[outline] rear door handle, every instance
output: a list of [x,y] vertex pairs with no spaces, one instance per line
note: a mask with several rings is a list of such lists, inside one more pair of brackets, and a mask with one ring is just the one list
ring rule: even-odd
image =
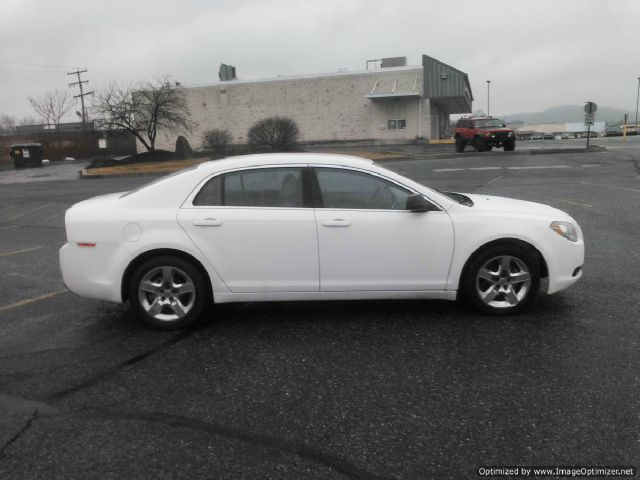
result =
[[218,226],[222,225],[222,220],[221,220],[214,218],[206,218],[202,219],[197,219],[193,221],[193,225],[196,226]]
[[328,227],[348,227],[350,226],[350,222],[348,220],[340,218],[330,220],[322,221],[322,225]]

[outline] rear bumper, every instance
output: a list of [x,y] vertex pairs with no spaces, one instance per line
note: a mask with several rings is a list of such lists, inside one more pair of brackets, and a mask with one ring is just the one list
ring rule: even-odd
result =
[[122,263],[116,261],[122,253],[115,244],[101,244],[91,248],[78,246],[74,241],[63,244],[59,251],[60,268],[65,286],[73,293],[83,297],[122,303],[121,288],[122,274],[118,266]]

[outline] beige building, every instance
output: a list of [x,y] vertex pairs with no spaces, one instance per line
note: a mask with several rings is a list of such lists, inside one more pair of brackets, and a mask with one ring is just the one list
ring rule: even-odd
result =
[[[205,132],[214,128],[230,130],[234,143],[246,143],[248,129],[257,121],[270,116],[286,116],[295,120],[299,126],[302,141],[311,142],[364,140],[382,144],[444,138],[450,135],[449,114],[470,112],[473,98],[467,74],[425,55],[421,66],[406,66],[406,58],[381,59],[380,67],[358,72],[339,72],[326,74],[253,80],[233,79],[206,86],[184,88],[194,125],[190,132],[181,132],[195,149],[201,148]],[[173,151],[177,135],[160,132],[155,147]]]

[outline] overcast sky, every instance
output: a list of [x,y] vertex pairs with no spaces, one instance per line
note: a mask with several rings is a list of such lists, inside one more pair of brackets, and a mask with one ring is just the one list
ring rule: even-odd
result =
[[634,0],[437,0],[233,0],[101,0],[0,0],[2,23],[0,30],[0,112],[18,116],[35,115],[26,98],[54,88],[65,89],[71,78],[65,74],[75,67],[87,68],[90,88],[97,88],[113,78],[123,83],[148,80],[167,74],[187,85],[215,83],[220,62],[236,65],[238,78],[248,79],[284,75],[327,73],[343,67],[350,71],[363,70],[367,59],[406,55],[410,64],[419,66],[423,52],[468,73],[475,99],[473,109],[486,109],[486,80],[491,80],[491,112],[497,114],[537,111],[559,104],[581,104],[586,100],[635,112],[640,62],[640,1]]

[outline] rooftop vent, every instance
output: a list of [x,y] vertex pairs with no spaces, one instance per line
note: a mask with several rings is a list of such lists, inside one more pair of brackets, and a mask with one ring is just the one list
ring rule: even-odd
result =
[[220,81],[225,81],[236,80],[236,70],[235,66],[223,64],[220,64],[219,71],[219,77]]

